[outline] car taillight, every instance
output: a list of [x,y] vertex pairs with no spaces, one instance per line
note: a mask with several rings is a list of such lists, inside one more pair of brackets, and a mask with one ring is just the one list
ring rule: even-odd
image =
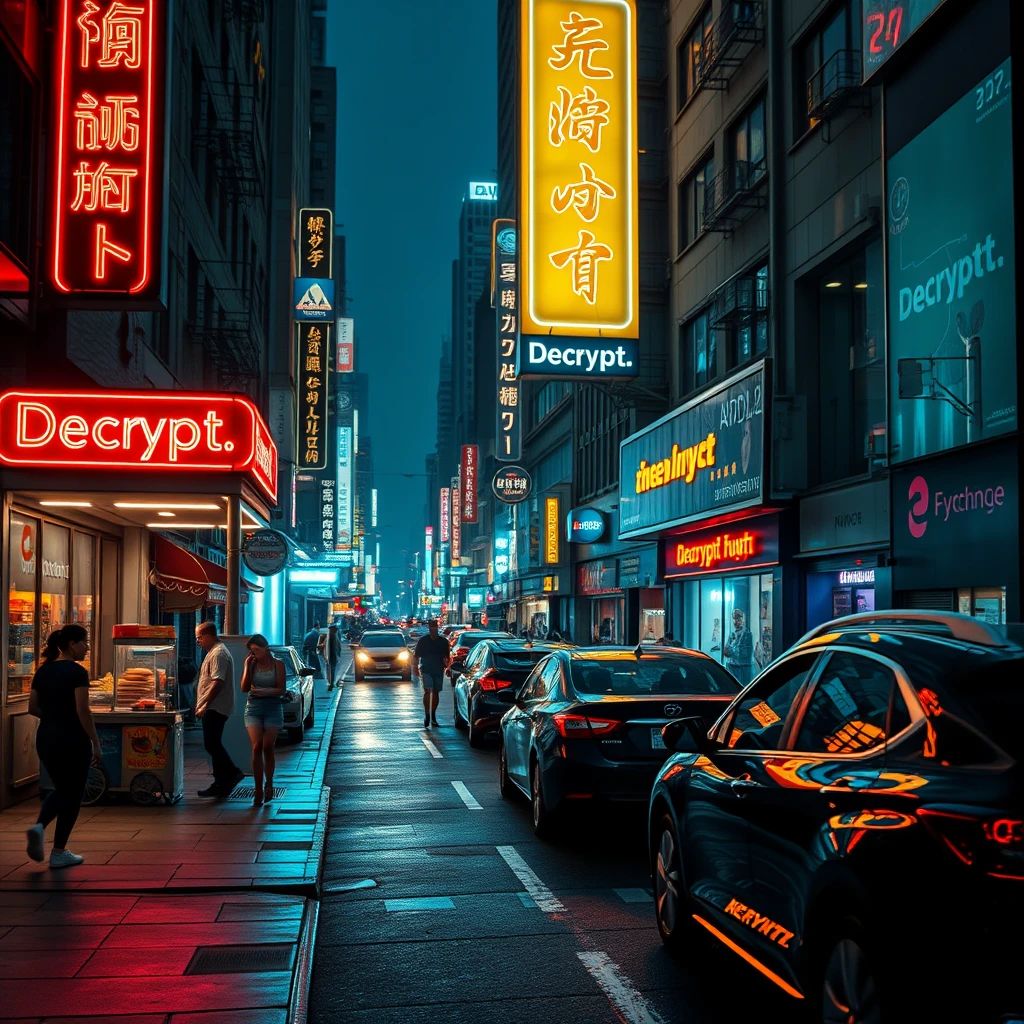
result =
[[994,877],[1024,880],[1024,820],[1016,817],[995,815],[982,817],[967,814],[921,807],[916,812],[919,819],[929,832],[963,864],[982,870]]
[[460,646],[454,650],[453,657],[457,659],[461,658],[463,659],[467,656],[470,651],[470,648]]
[[512,680],[504,679],[497,676],[493,668],[485,671],[479,678],[480,685],[482,690],[490,692],[511,687],[513,684]]
[[622,725],[621,721],[567,713],[557,713],[552,716],[554,724],[562,737],[567,738],[581,737],[592,738],[601,738],[609,734]]

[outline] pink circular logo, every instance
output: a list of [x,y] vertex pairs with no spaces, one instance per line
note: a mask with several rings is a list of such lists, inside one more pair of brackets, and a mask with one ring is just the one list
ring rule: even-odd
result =
[[926,480],[921,476],[916,476],[910,484],[908,496],[912,503],[908,516],[908,527],[912,537],[919,540],[925,533],[928,525],[926,520],[922,521],[914,518],[927,515],[929,505],[929,490]]

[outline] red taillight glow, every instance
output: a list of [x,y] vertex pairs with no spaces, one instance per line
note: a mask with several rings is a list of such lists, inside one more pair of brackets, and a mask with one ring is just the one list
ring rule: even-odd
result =
[[922,807],[917,809],[917,816],[927,830],[963,864],[983,870],[993,877],[1024,880],[1024,820],[1006,817],[981,818],[971,815]]
[[462,658],[464,659],[470,652],[470,648],[462,646],[455,649],[452,656],[457,659]]
[[511,680],[499,678],[496,674],[493,668],[485,671],[479,678],[480,685],[482,690],[490,692],[511,687],[513,683]]
[[552,716],[553,721],[560,735],[565,738],[585,737],[590,738],[601,738],[611,733],[623,723],[618,720],[602,719],[589,716],[566,713],[562,712]]

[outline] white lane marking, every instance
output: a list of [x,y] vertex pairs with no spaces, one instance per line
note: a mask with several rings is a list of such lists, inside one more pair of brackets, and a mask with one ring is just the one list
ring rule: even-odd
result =
[[478,802],[464,783],[460,781],[452,781],[451,784],[458,794],[467,808],[470,810],[482,810],[482,805]]
[[401,912],[435,910],[455,910],[455,905],[449,897],[421,897],[403,899],[385,900],[385,911],[390,912]]
[[427,749],[435,759],[443,758],[443,754],[439,750],[425,734],[421,733],[420,738]]
[[559,913],[565,910],[564,905],[553,895],[551,891],[532,870],[513,846],[497,846],[496,850],[523,884],[538,908],[547,913]]
[[622,972],[620,967],[611,961],[606,953],[599,951],[581,951],[576,954],[597,984],[602,989],[616,1011],[626,1024],[664,1024],[662,1017],[656,1013],[641,993]]
[[626,903],[649,903],[653,900],[653,896],[644,889],[640,888],[623,888],[621,889],[613,889],[613,892]]
[[523,906],[528,909],[537,909],[537,904],[530,898],[529,894],[524,892],[525,893],[518,893],[517,895]]

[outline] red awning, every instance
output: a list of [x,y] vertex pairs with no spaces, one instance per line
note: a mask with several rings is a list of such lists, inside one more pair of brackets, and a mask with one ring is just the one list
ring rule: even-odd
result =
[[[226,568],[201,556],[194,556],[203,569],[209,582],[209,596],[208,600],[212,603],[222,604],[226,602],[227,580],[227,572]],[[246,603],[250,592],[263,592],[264,588],[252,583],[242,576],[240,599],[242,603]]]
[[150,575],[150,581],[160,593],[162,607],[167,611],[183,611],[198,610],[206,601],[209,588],[209,582],[203,567],[195,555],[176,545],[158,534],[151,534],[151,557],[154,567]]

